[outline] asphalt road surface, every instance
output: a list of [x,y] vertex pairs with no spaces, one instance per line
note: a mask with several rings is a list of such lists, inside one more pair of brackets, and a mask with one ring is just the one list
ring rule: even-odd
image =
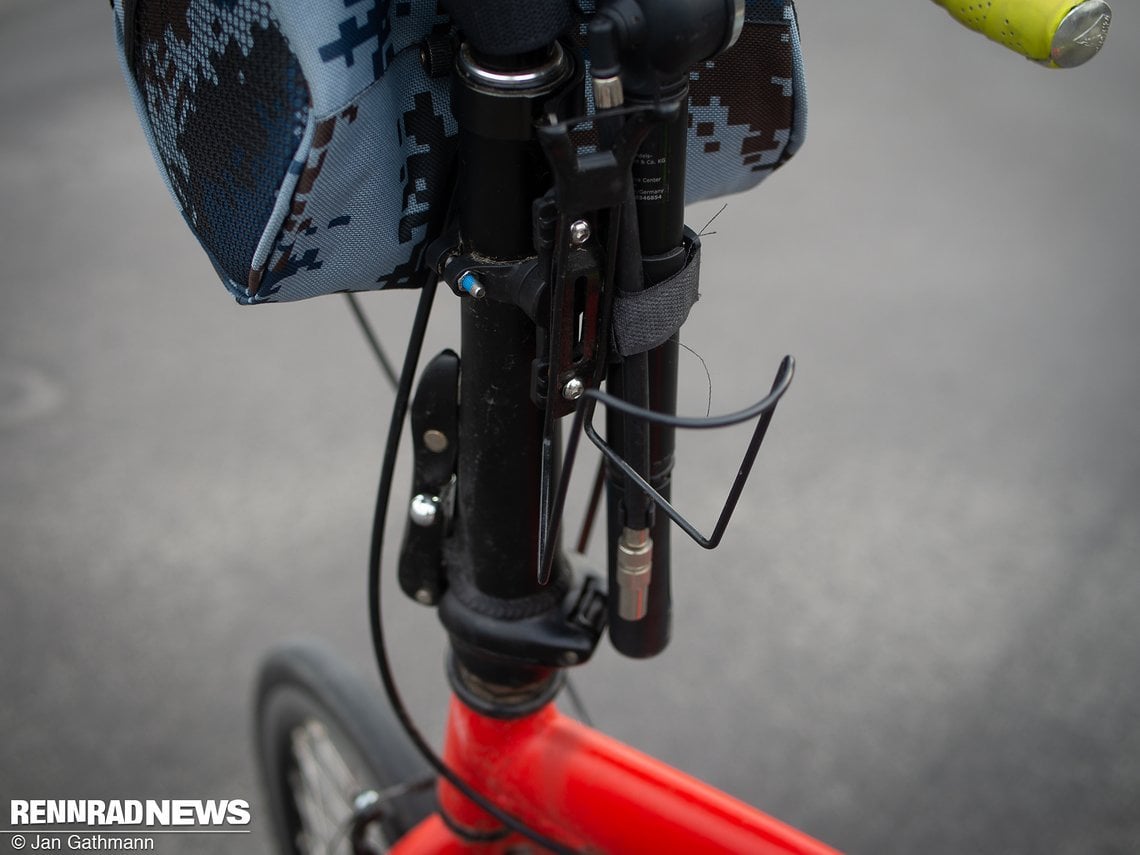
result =
[[[930,3],[805,3],[799,7],[812,107],[804,152],[759,190],[732,199],[707,239],[702,296],[683,335],[709,366],[714,413],[750,402],[789,351],[801,366],[722,549],[710,555],[677,540],[674,641],[651,663],[624,661],[605,646],[576,680],[600,726],[845,850],[864,853],[1134,853],[1140,850],[1140,215],[1140,12],[1121,2],[1104,55],[1076,72],[1046,72],[962,31]],[[268,853],[268,826],[250,755],[250,688],[260,656],[283,637],[325,637],[373,683],[363,597],[370,514],[390,395],[339,297],[254,309],[233,306],[167,197],[146,150],[117,68],[107,3],[63,3],[0,2],[0,588],[0,807],[13,798],[248,798],[254,832],[227,851]],[[439,734],[445,695],[442,634],[430,612],[393,600],[389,618],[401,680],[428,733]],[[712,521],[745,439],[684,436],[676,492],[693,516]],[[374,294],[365,303],[392,350],[401,350],[413,307],[408,294]],[[699,360],[686,357],[682,408],[703,413],[710,391]],[[166,853],[227,852],[216,840],[186,835],[161,841]],[[453,311],[438,314],[427,353],[456,341]],[[699,227],[719,202],[690,212]]]

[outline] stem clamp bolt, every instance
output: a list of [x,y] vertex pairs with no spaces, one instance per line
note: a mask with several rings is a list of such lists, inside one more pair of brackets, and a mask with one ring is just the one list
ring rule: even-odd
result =
[[476,299],[482,299],[486,293],[486,288],[472,271],[466,271],[459,276],[457,284],[460,289]]

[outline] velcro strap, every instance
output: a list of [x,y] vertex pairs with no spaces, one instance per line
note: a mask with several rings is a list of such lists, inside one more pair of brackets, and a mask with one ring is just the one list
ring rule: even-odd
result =
[[612,321],[612,348],[622,356],[629,356],[650,350],[664,343],[679,330],[687,318],[692,307],[699,298],[700,240],[690,233],[687,237],[688,257],[684,267],[674,275],[640,292],[619,292],[614,298]]

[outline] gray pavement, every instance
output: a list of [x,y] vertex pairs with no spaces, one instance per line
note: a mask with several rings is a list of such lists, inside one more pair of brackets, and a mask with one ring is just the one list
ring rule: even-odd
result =
[[[812,107],[807,148],[759,191],[732,199],[706,242],[704,286],[685,338],[710,366],[714,412],[745,404],[789,351],[801,365],[723,549],[710,555],[678,543],[674,642],[652,663],[625,662],[606,648],[577,681],[601,727],[853,853],[1123,853],[1140,851],[1140,231],[1140,14],[1122,2],[1104,56],[1074,73],[1045,72],[961,31],[929,3],[799,4]],[[0,187],[0,806],[12,798],[247,798],[254,802],[254,834],[228,852],[270,851],[249,748],[251,682],[260,655],[278,640],[299,633],[327,638],[372,681],[362,597],[370,513],[389,395],[339,298],[240,310],[225,295],[158,181],[118,73],[106,3],[52,4],[10,0],[0,5]],[[400,673],[429,733],[442,725],[442,641],[433,616],[401,601],[389,604]],[[745,438],[684,438],[677,491],[692,513],[711,521]],[[413,306],[408,295],[376,294],[366,304],[393,349],[401,348]],[[687,360],[685,408],[702,412],[709,392],[699,362]],[[214,841],[185,836],[163,841],[167,853],[226,852]],[[429,348],[454,342],[448,311],[440,312]],[[704,204],[689,217],[698,227],[720,206]]]

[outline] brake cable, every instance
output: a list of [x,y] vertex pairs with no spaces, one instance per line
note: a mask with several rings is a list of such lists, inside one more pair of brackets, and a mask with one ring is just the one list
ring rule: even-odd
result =
[[382,584],[382,554],[384,531],[399,444],[408,408],[413,380],[421,353],[438,279],[433,276],[422,288],[396,392],[381,471],[371,538],[368,591],[370,627],[374,652],[387,697],[399,722],[414,746],[428,763],[465,797],[503,824],[507,828],[560,855],[579,855],[577,850],[551,839],[492,802],[459,776],[433,749],[414,723],[398,690],[388,655],[383,629],[381,604]]

